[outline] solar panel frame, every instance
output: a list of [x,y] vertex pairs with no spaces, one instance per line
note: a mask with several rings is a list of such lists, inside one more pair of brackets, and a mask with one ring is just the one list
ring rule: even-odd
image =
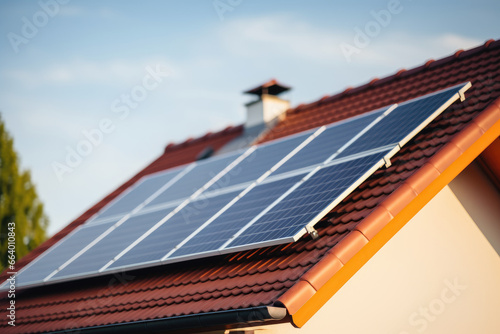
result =
[[113,199],[102,208],[85,222],[84,224],[89,225],[120,219],[133,210],[130,210],[126,212],[101,218],[99,216],[111,207],[120,201],[128,195],[132,193],[145,182],[155,177],[160,177],[174,172],[178,173],[175,175],[156,191],[154,192],[143,201],[138,204],[137,207],[144,203],[148,201],[149,198],[153,196],[162,189],[168,184],[172,184],[184,176],[189,171],[196,166],[196,162],[194,162],[169,169],[165,171],[161,171],[154,173],[148,174],[143,176],[133,184]]
[[[191,198],[194,194],[198,194],[209,188],[234,167],[243,161],[256,150],[256,146],[253,146],[243,151],[239,150],[235,152],[231,152],[220,156],[216,156],[210,159],[205,160],[196,163],[196,166],[187,173],[181,182],[176,183],[173,187],[177,187],[177,189],[168,189],[157,196],[144,207],[147,208],[160,207],[168,203],[183,198]],[[205,169],[214,164],[219,164],[215,170]],[[193,185],[191,174],[198,173],[193,175],[195,182]],[[202,173],[197,169],[201,169]],[[235,160],[238,163],[234,164]],[[178,194],[182,191],[181,195]]]
[[465,99],[465,92],[472,86],[471,82],[468,82],[456,85],[443,90],[438,91],[407,101],[398,104],[398,106],[403,106],[415,102],[424,98],[425,96],[430,97],[439,93],[445,90],[453,90],[458,88],[458,91],[451,97],[424,121],[406,136],[398,143],[400,147],[404,146],[406,144],[436,118],[445,110],[458,100],[462,103]]
[[[96,237],[96,238],[80,251],[78,252],[76,257],[73,257],[66,261],[60,266],[46,277],[44,278],[43,282],[28,284],[31,286],[37,286],[60,281],[64,281],[67,279],[52,279],[52,277],[58,273],[60,269],[63,269],[81,255],[85,253],[85,250],[90,248],[104,238],[129,218],[132,214],[144,209],[145,205],[153,199],[162,189],[167,188],[176,182],[196,166],[197,162],[177,167],[174,169],[185,168],[168,182],[130,212],[126,214],[117,221],[115,220],[109,221],[111,217],[100,220],[95,220],[93,224],[86,224],[94,218],[92,216],[87,222],[78,227],[74,232],[76,232],[82,228],[99,226],[104,225],[109,225],[107,229]],[[223,155],[221,155],[221,159],[230,156],[234,156],[237,158],[223,170],[223,171],[231,167],[235,161],[241,161],[244,157],[252,152],[256,147],[252,147],[245,150],[240,150]],[[159,174],[166,174],[171,171],[170,169],[166,172],[162,171],[152,174],[147,175],[137,181],[137,182],[146,180]],[[50,251],[54,247],[60,243],[58,242],[53,246],[29,264],[29,266],[33,265],[39,259]],[[199,189],[190,197],[183,202],[185,202],[202,192],[210,181],[207,184],[203,185],[202,189]],[[100,273],[92,273],[78,276],[82,278],[96,276]],[[65,239],[70,237],[74,233],[70,233],[59,242],[64,242]],[[137,183],[130,187],[134,187]],[[18,273],[21,274],[22,270]],[[75,274],[70,277],[76,276]],[[239,154],[244,151],[241,155]],[[127,193],[131,191],[130,189]]]
[[[389,147],[367,155],[354,157],[351,159],[339,159],[339,161],[333,161],[323,166],[319,166],[312,171],[292,188],[281,198],[273,203],[264,211],[250,224],[244,229],[240,230],[237,235],[219,249],[221,254],[237,251],[252,249],[257,245],[264,247],[271,246],[288,242],[294,242],[307,233],[307,229],[313,226],[318,222],[329,212],[344,199],[355,189],[381,167],[385,165],[385,158],[393,152]],[[320,172],[324,171],[333,166],[363,159],[376,156],[377,160],[367,169],[361,174],[356,176],[356,180],[348,187],[344,188],[342,192],[331,200],[329,204],[324,206],[324,208],[316,213],[312,219],[308,219],[308,223],[299,225],[303,226],[294,234],[287,237],[282,237],[267,241],[260,241],[252,243],[246,243],[243,245],[234,245],[234,241],[238,240],[249,229],[257,223],[279,205],[290,198],[295,192],[300,191],[302,186],[317,175]]]
[[[295,175],[270,182],[263,182],[252,188],[241,197],[241,200],[237,200],[225,210],[211,218],[199,233],[192,235],[189,239],[187,238],[175,249],[166,254],[162,259],[162,263],[174,259],[187,259],[196,258],[201,254],[218,254],[218,250],[221,245],[235,233],[243,226],[264,208],[268,205],[265,204],[273,201],[282,194],[282,189],[287,189],[305,175]],[[204,243],[196,242],[207,237],[207,232],[209,241]],[[202,244],[205,244],[208,249],[200,250]],[[189,253],[184,253],[188,249],[197,249]]]
[[[305,150],[302,150],[289,159],[272,174],[275,175],[283,173],[288,173],[296,170],[309,169],[313,166],[321,165],[324,161],[332,155],[332,151],[336,152],[340,149],[355,136],[352,133],[358,134],[389,110],[393,106],[389,106],[381,108],[325,126],[325,130],[321,133],[308,144]],[[329,140],[329,147],[325,150],[324,140]],[[318,149],[313,150],[314,146]],[[350,135],[345,136],[346,133]]]
[[[168,214],[173,207],[156,211],[133,215],[119,225],[115,225],[112,231],[106,235],[91,247],[78,257],[74,259],[67,265],[56,273],[49,278],[54,281],[95,273],[118,253],[124,249],[125,245],[135,240],[134,235],[138,235],[133,231],[144,229],[155,224]],[[125,243],[118,243],[124,239],[128,241]]]
[[191,202],[180,210],[167,221],[156,229],[155,232],[150,234],[123,256],[118,259],[107,267],[111,269],[126,268],[132,267],[138,264],[155,263],[160,263],[165,254],[173,249],[209,218],[215,214],[236,196],[238,192],[233,192],[220,195],[207,199],[200,197],[196,200]]
[[[277,170],[284,164],[325,131],[326,127],[323,126],[317,129],[309,130],[307,134],[312,133],[302,143],[286,156],[283,158],[239,195],[232,204],[223,208],[191,235],[164,256],[161,260],[161,262],[174,262],[178,261],[178,258],[170,258],[170,255],[173,253],[185,243],[191,239],[191,237],[207,226],[223,212],[237,201],[258,184],[264,180],[270,175]],[[374,110],[367,115],[377,114],[377,117],[370,122],[368,126],[367,126],[355,136],[345,143],[333,154],[323,163],[325,163],[333,159],[357,139],[382,119],[386,115],[396,107],[393,105]],[[109,264],[100,269],[103,271],[107,271],[109,267],[112,270],[123,269],[137,266],[139,264],[131,264],[123,265],[117,268],[112,268],[113,264]],[[302,133],[293,136],[294,138],[303,135]],[[155,263],[159,261],[151,261],[147,263]],[[351,120],[347,120],[341,123],[346,123]],[[278,139],[281,140],[289,140],[288,136],[287,139]],[[183,257],[190,257],[189,254]],[[331,127],[337,126],[335,123]],[[213,254],[213,251],[208,252]],[[216,193],[218,191],[212,191]]]
[[[361,151],[374,149],[376,147],[384,146],[393,144],[402,147],[446,109],[458,99],[464,97],[465,91],[471,87],[470,82],[449,87],[445,89],[397,104],[395,104],[396,107],[386,114],[383,121],[379,123],[371,131],[367,131],[361,138],[362,142],[351,147],[339,156],[346,156]],[[424,117],[409,131],[404,131],[408,129],[404,127],[398,129],[399,133],[393,130],[395,124],[387,124],[390,120],[397,123],[398,119],[394,117],[404,117],[410,115],[414,116],[409,121],[413,122],[416,117]],[[424,113],[412,113],[400,114],[403,110],[409,106],[418,106],[421,102],[435,105],[436,109],[430,114]],[[379,142],[377,145],[374,145],[380,135],[380,131],[384,131],[393,137],[392,141]],[[427,111],[430,106],[425,104],[419,108]],[[435,97],[441,97],[445,101],[431,101]],[[409,123],[410,127],[414,124]]]
[[[397,143],[387,145],[381,148],[387,151],[381,160],[377,162],[374,166],[349,187],[334,201],[323,210],[292,238],[285,238],[280,242],[277,240],[266,242],[259,242],[255,244],[247,244],[239,246],[230,247],[232,241],[227,242],[220,250],[221,254],[254,248],[253,246],[257,244],[263,247],[289,242],[297,241],[301,237],[306,234],[308,229],[314,226],[324,215],[330,211],[363,182],[375,171],[384,165],[389,166],[390,160],[401,148],[405,144],[410,140],[459,98],[462,102],[465,97],[465,91],[471,87],[471,82],[461,84],[457,85],[401,103],[400,105],[406,105],[448,91],[458,90],[445,103],[441,105],[433,112],[420,124]],[[362,131],[347,144],[345,148],[347,148],[376,125],[383,121],[385,117],[398,108],[399,104],[394,104],[383,113],[381,118],[379,118]],[[337,161],[344,161],[367,154],[371,154],[379,149],[372,149],[365,152],[361,152],[345,157],[337,159]],[[340,156],[345,149],[341,149],[333,155],[323,164],[326,166],[331,165],[331,161],[335,160],[335,157]],[[235,239],[256,222],[262,214],[257,217],[250,224],[238,232],[233,239]],[[323,167],[319,167],[305,177],[306,180]],[[278,200],[270,206],[277,204],[281,201]],[[297,185],[290,193],[298,187]],[[284,194],[284,198],[289,194]]]
[[[257,185],[267,178],[270,174],[295,154],[302,149],[322,132],[326,127],[319,127],[321,128],[311,130],[304,133],[301,133],[293,136],[293,139],[301,139],[305,138],[301,143],[276,163],[267,171],[245,189],[226,205],[219,210],[207,221],[194,231],[178,245],[159,260],[164,262],[167,257],[185,242],[189,240],[197,233],[210,223],[219,215],[226,210]],[[122,254],[114,261],[107,264],[100,271],[105,271],[109,269],[114,270],[121,268],[126,268],[138,265],[136,264],[124,264],[117,268],[113,268],[115,261],[120,259],[122,255],[126,254],[128,251]],[[212,197],[214,197],[221,193],[221,190],[217,190],[209,193]],[[161,225],[171,219],[178,212],[185,208],[185,205],[180,210],[166,219]],[[159,261],[153,260],[155,261],[148,261],[148,263],[155,263]],[[251,154],[253,151],[248,150],[247,156]],[[280,139],[276,141],[284,141],[287,139]],[[211,185],[204,188],[209,190]],[[275,140],[272,144],[276,144]],[[138,241],[142,243],[142,240]],[[131,249],[136,246],[134,245]]]
[[[211,186],[221,177],[231,169],[233,168],[246,158],[246,157],[254,151],[256,147],[253,146],[243,151],[243,153],[238,155],[236,159],[230,163],[227,167],[223,168],[220,172],[207,182],[190,196],[186,199],[165,217],[137,239],[133,243],[128,246],[121,252],[112,260],[102,267],[99,271],[100,272],[104,271],[128,252],[157,229],[165,223],[171,218],[199,196],[207,189]],[[221,156],[218,158],[223,158],[235,155],[234,153],[230,153]],[[143,208],[148,209],[148,207],[146,206]],[[241,149],[237,152],[241,153]]]
[[[312,135],[287,156],[275,165],[258,180],[262,184],[274,182],[280,179],[295,177],[293,175],[300,175],[297,171],[293,171],[282,173],[278,173],[279,169],[298,154],[303,151],[303,147],[308,147],[312,143],[329,129],[335,128],[346,124],[350,124],[364,118],[370,119],[359,133],[345,142],[341,146],[336,149],[335,153],[331,154],[326,161],[333,159],[337,155],[341,153],[346,146],[355,141],[358,136],[360,136],[378,122],[388,113],[396,107],[394,105],[381,108],[360,116],[345,120],[341,122],[332,124],[329,126],[323,126],[314,131]],[[193,258],[197,256],[219,253],[219,250],[208,250],[201,253],[191,254],[185,254],[181,256],[175,256],[175,252],[190,240],[195,234],[186,239],[177,247],[163,257],[162,262],[176,262],[182,259],[186,259]],[[211,219],[201,228],[209,227],[214,220],[218,219],[220,215],[224,215],[224,212],[220,212]],[[254,188],[251,186],[240,194],[233,205],[237,205],[239,199],[245,195]],[[304,173],[309,172],[316,166],[313,165],[299,169]],[[229,211],[232,206],[224,209]],[[203,229],[200,229],[202,234]]]
[[216,191],[223,188],[235,186],[241,184],[253,183],[264,175],[278,163],[287,156],[318,130],[314,129],[311,131],[302,132],[294,136],[288,137],[284,140],[274,140],[257,146],[253,152],[235,168],[223,176],[229,180],[222,182],[222,178],[216,183],[206,190],[207,192]]
[[[104,224],[86,225],[81,225],[57,242],[20,270],[16,275],[16,286],[20,287],[29,286],[40,286],[46,284],[46,279],[56,270],[62,265],[57,264],[40,276],[41,278],[37,280],[32,280],[27,282],[23,282],[23,275],[34,267],[39,271],[41,268],[36,268],[46,257],[54,255],[54,252],[59,252],[60,247],[64,247],[67,242],[85,230],[97,230],[99,233],[95,235],[99,236],[111,227],[114,223],[102,223]],[[69,254],[69,258],[63,262],[63,264],[88,246],[88,243],[87,246],[78,247],[73,254],[74,255]],[[1,290],[7,282],[4,282],[0,287]]]
[[[49,280],[56,275],[65,268],[82,255],[86,253],[87,250],[91,248],[105,238],[125,222],[133,215],[139,211],[160,192],[174,184],[193,168],[194,168],[194,164],[190,164],[185,168],[183,169],[162,186],[156,191],[152,194],[143,202],[138,205],[132,210],[128,213],[121,217],[117,222],[115,219],[113,224],[101,234],[96,236],[96,238],[89,243],[86,247],[72,257],[66,261],[58,268],[45,278],[45,280]],[[100,223],[87,224],[87,222],[81,226],[96,226],[104,224],[101,221]],[[167,174],[165,173],[154,173],[150,178],[144,177],[141,180],[151,179],[157,176],[157,174]]]

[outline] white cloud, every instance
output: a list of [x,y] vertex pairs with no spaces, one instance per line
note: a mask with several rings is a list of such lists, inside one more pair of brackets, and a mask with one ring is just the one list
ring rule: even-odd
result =
[[43,85],[92,84],[100,84],[127,83],[134,84],[144,76],[146,67],[158,64],[163,64],[170,72],[174,72],[173,66],[165,59],[159,57],[150,59],[133,61],[116,59],[103,62],[93,62],[79,59],[59,64],[52,64],[45,68],[37,69],[28,69],[24,68],[8,69],[3,72],[5,76],[26,87],[35,87]]
[[338,33],[323,29],[320,29],[298,19],[288,15],[271,16],[254,18],[245,18],[231,21],[221,29],[220,34],[226,47],[236,54],[250,58],[255,57],[276,57],[285,56],[288,58],[301,58],[311,60],[332,61],[340,59],[342,54],[337,46],[342,40],[342,35]]
[[449,33],[448,34],[444,34],[436,37],[436,39],[434,42],[436,47],[441,47],[442,48],[458,50],[459,49],[468,49],[477,46],[483,42],[485,42],[477,39],[468,38],[463,36]]
[[[250,59],[262,58],[267,59],[274,59],[298,60],[315,62],[319,61],[332,68],[341,68],[349,64],[340,47],[342,43],[355,46],[354,39],[356,32],[343,29],[335,31],[318,27],[289,15],[277,15],[271,16],[236,19],[228,22],[219,32],[220,38],[224,47],[238,57]],[[368,46],[360,48],[360,53],[352,55],[352,64],[359,65],[391,67],[408,66],[424,61],[430,54],[437,58],[445,56],[461,48],[465,49],[478,45],[481,41],[456,34],[448,33],[429,36],[396,31],[389,26],[382,29],[378,36],[370,38]]]
[[360,50],[360,53],[353,56],[353,64],[358,65],[381,66],[395,71],[400,67],[410,68],[421,64],[431,57],[435,60],[453,53],[458,49],[467,49],[481,44],[481,41],[472,39],[454,34],[442,34],[433,36],[417,35],[405,33],[397,33],[389,32],[379,37],[375,37],[367,47]]

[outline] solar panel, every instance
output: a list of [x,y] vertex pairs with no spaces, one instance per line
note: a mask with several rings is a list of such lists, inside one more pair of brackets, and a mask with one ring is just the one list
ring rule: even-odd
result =
[[131,211],[145,201],[156,192],[169,184],[169,182],[176,180],[176,176],[182,175],[181,172],[189,170],[189,166],[186,170],[183,168],[178,168],[162,173],[155,174],[142,179],[135,185],[131,187],[115,200],[113,201],[97,214],[89,223],[95,223],[110,218],[108,217],[120,218]]
[[137,214],[131,217],[118,226],[110,233],[63,269],[53,276],[54,279],[59,279],[62,277],[66,277],[88,273],[94,273],[110,261],[124,249],[124,245],[128,245],[135,241],[138,237],[166,216],[173,208],[165,208],[160,210],[142,214]]
[[270,169],[277,163],[296,148],[309,137],[310,137],[313,132],[309,131],[308,132],[293,136],[285,140],[279,140],[260,146],[254,151],[235,168],[230,171],[210,188],[206,191],[212,191],[223,188],[232,186],[238,184],[255,181]]
[[83,225],[51,248],[20,271],[17,276],[16,283],[19,286],[27,285],[34,283],[41,282],[61,266],[81,251],[113,225],[113,223],[106,223],[94,225]]
[[282,165],[274,174],[280,173],[284,173],[316,165],[321,163],[337,152],[339,149],[360,132],[384,113],[389,108],[387,107],[367,114],[365,114],[360,117],[355,117],[341,122],[335,123],[328,127],[307,145],[307,149],[301,150]]
[[362,136],[338,157],[342,157],[387,145],[403,145],[452,103],[458,98],[458,91],[466,86],[461,84],[460,86],[447,89],[412,100],[400,104],[379,122]]
[[313,225],[318,221],[346,196],[377,169],[384,165],[384,157],[390,150],[385,150],[375,154],[328,166],[311,172],[308,179],[290,193],[283,199],[267,206],[267,212],[245,229],[240,230],[233,240],[229,241],[224,248],[228,249],[255,244],[264,244],[268,245],[294,241],[301,236],[300,232],[305,230],[306,225]]
[[145,177],[102,210],[94,217],[50,249],[19,273],[18,286],[42,284],[118,271],[124,268],[135,268],[293,241],[298,239],[378,168],[388,163],[391,156],[403,145],[466,91],[471,86],[467,83],[396,105],[389,106],[357,117],[237,152],[211,158],[185,166]]
[[168,258],[173,258],[207,252],[216,251],[228,240],[271,203],[276,200],[301,179],[306,175],[302,174],[270,182],[266,182],[257,186],[250,191],[240,200],[219,216],[200,232],[187,241],[184,245],[170,255]]
[[[161,253],[161,249],[167,249],[167,254],[175,250],[176,245],[181,243],[198,229],[202,228],[204,224],[208,221],[220,210],[229,206],[238,198],[237,193],[245,188],[250,189],[259,183],[278,166],[290,156],[301,149],[317,136],[320,130],[316,130],[293,136],[284,140],[279,140],[260,147],[245,157],[236,167],[229,170],[223,177],[231,174],[226,182],[212,183],[218,187],[208,187],[199,200],[190,203],[173,216],[166,218],[154,232],[149,232],[132,246],[120,253],[117,259],[114,259],[101,269],[114,268],[133,265],[140,263],[149,263],[159,261],[166,255]],[[194,224],[185,217],[189,214],[199,215]],[[234,184],[240,184],[253,180],[253,184],[242,187],[234,187]],[[204,200],[210,203],[210,208],[200,209]],[[169,242],[160,236],[168,233]],[[172,237],[176,232],[180,237]],[[220,186],[225,186],[221,191]]]
[[197,200],[190,203],[174,215],[167,221],[156,229],[137,244],[121,257],[108,266],[112,268],[126,267],[131,265],[148,263],[160,261],[164,255],[170,251],[185,238],[189,235],[237,195],[237,191],[220,195],[209,199],[203,198]]
[[236,159],[241,157],[241,151],[235,154],[231,154],[220,157],[216,157],[202,161],[187,173],[180,180],[160,194],[154,199],[145,207],[160,206],[170,202],[189,197],[207,183],[216,177],[220,173],[229,166],[236,161]]

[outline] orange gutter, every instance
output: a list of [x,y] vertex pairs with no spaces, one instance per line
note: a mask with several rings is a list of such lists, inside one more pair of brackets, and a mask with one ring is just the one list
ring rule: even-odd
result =
[[422,208],[464,169],[486,149],[500,134],[500,97],[492,103],[465,128],[410,177],[352,231],[333,248],[291,288],[279,298],[276,304],[285,306],[292,317],[293,324],[298,327],[302,327],[320,308]]

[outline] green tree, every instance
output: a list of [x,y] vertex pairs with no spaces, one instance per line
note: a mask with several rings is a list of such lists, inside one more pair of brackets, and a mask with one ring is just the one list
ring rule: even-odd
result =
[[15,242],[16,260],[21,258],[41,243],[46,239],[46,229],[48,225],[48,218],[44,212],[43,205],[39,199],[34,185],[31,181],[31,176],[29,171],[21,171],[19,167],[19,160],[13,146],[13,139],[7,131],[0,113],[0,231],[0,271],[6,267],[8,259],[8,243],[9,223],[13,222],[15,227]]

